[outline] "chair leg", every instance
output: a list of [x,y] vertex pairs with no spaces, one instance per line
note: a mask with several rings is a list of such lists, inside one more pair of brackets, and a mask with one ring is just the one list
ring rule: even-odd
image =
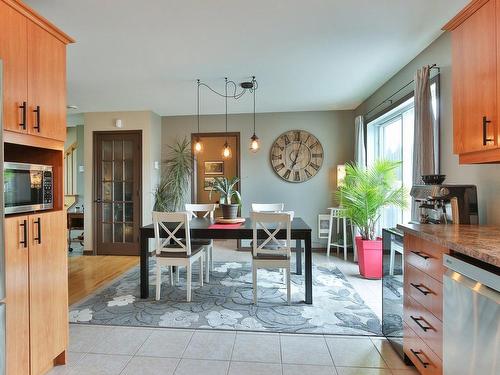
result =
[[210,265],[210,270],[213,270],[213,242],[209,247],[209,251]]
[[211,264],[210,248],[207,248],[205,254],[205,282],[207,283],[209,282],[210,272],[210,262]]
[[255,265],[252,266],[252,271],[253,289],[253,296],[254,304],[257,304],[257,269]]
[[343,243],[344,257],[344,261],[347,261],[347,241],[346,224],[346,218],[343,218]]
[[176,284],[179,284],[180,278],[180,268],[178,265],[175,270],[175,274]]
[[331,241],[332,235],[332,231],[333,219],[331,215],[330,214],[329,227],[328,237],[327,244],[327,255],[329,258],[330,254]]
[[161,282],[161,269],[160,265],[157,264],[156,267],[156,299],[157,301],[160,300]]
[[[337,245],[339,245],[338,240],[340,228],[340,224],[339,219],[340,218],[336,217],[336,241]],[[338,256],[339,252],[339,246],[336,246],[337,254]]]
[[290,271],[290,267],[287,267],[287,273],[286,271],[287,277],[286,275],[287,281],[287,302],[289,306],[291,303],[291,282]]
[[204,255],[201,255],[199,259],[200,265],[200,272],[199,274],[200,286],[203,287],[203,274],[204,260],[203,262]]
[[191,302],[191,295],[192,295],[191,291],[192,277],[192,273],[191,264],[188,264],[187,269],[187,302]]
[[174,286],[174,273],[173,269],[174,270],[173,266],[168,267],[170,268],[170,285],[173,286]]

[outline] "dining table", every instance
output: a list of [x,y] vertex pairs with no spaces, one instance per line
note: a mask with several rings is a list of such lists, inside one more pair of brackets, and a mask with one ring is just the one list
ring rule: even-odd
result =
[[[302,253],[304,250],[304,272],[305,296],[304,300],[306,304],[312,304],[313,299],[312,292],[312,246],[311,242],[312,230],[310,226],[300,217],[294,217],[291,224],[291,239],[295,241],[295,246],[293,250],[296,255],[296,275],[302,275]],[[253,225],[251,218],[245,218],[245,221],[239,225],[225,225],[217,224],[214,219],[197,217],[190,220],[190,235],[191,239],[218,239],[253,240]],[[153,224],[140,226],[140,294],[142,299],[149,298],[149,272],[151,252],[149,246],[149,240],[155,237]],[[257,228],[257,239],[264,239],[268,237],[264,229]],[[286,239],[286,229],[282,229],[275,235],[276,239]],[[178,223],[163,223],[170,231],[177,227]],[[168,237],[165,231],[162,229],[160,236]]]

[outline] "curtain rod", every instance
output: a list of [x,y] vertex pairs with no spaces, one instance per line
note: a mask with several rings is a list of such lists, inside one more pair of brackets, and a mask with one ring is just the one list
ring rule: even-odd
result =
[[[363,116],[365,117],[367,116],[376,109],[388,102],[389,102],[390,105],[393,102],[391,98],[392,98],[399,93],[409,86],[414,83],[414,79],[413,79],[387,98],[377,105],[366,112]],[[428,65],[429,69],[437,69],[438,73],[440,72],[440,68],[435,64],[431,64],[433,65]]]

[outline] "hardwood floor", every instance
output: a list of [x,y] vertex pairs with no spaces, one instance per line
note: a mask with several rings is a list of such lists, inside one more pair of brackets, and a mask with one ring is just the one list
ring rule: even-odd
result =
[[92,293],[139,263],[139,256],[78,256],[68,258],[69,276],[69,306]]

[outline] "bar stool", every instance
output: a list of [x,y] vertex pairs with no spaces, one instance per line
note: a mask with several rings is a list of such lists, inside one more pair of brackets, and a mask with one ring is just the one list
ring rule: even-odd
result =
[[[351,245],[348,245],[347,240],[347,227],[349,226],[350,231],[352,235],[352,244],[354,252],[354,261],[358,260],[357,259],[357,252],[355,246],[354,231],[344,209],[340,207],[329,207],[328,210],[330,211],[329,230],[327,246],[327,256],[331,255],[330,254],[330,250],[331,246],[335,246],[337,249],[337,254],[339,254],[339,249],[342,247],[344,251],[344,260],[347,260],[347,248]],[[336,231],[335,235],[336,241],[332,243],[333,222],[334,218],[336,222]],[[342,242],[339,244],[338,239],[340,228],[341,222],[342,220]]]

